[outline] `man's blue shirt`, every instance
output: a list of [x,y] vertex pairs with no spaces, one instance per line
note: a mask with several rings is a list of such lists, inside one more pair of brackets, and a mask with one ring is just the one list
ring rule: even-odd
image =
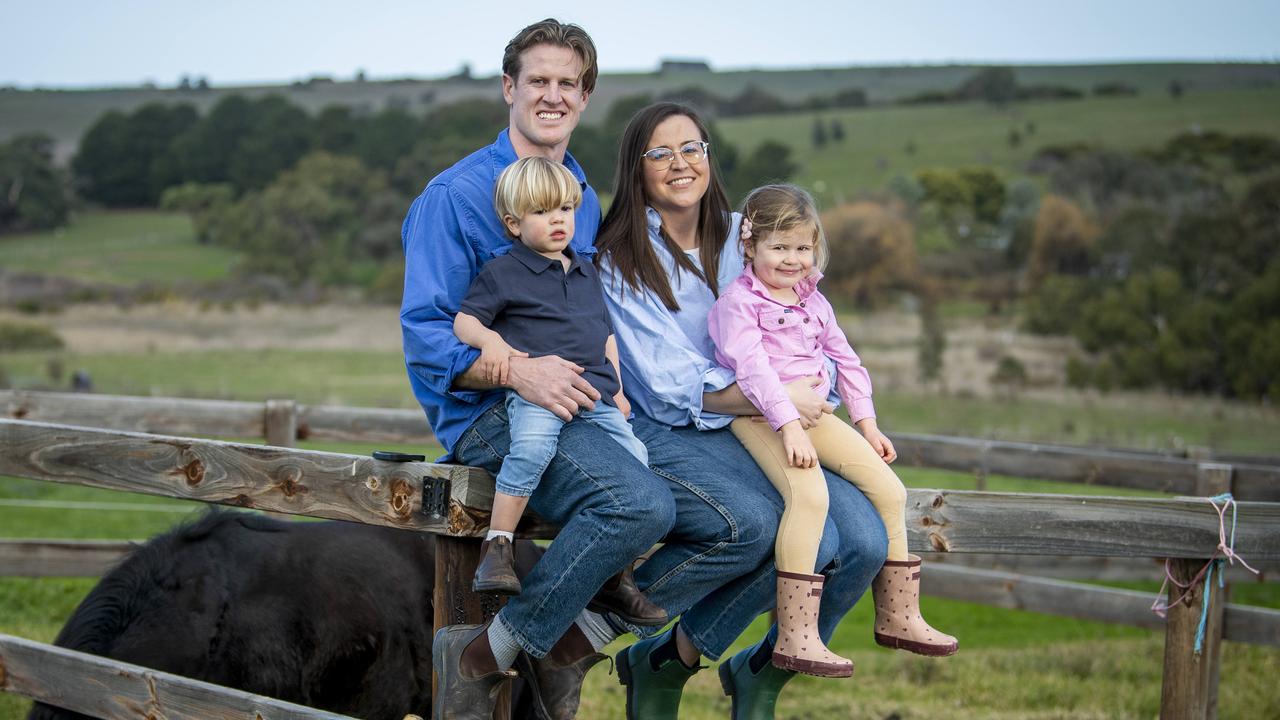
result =
[[[400,316],[406,365],[413,393],[425,411],[431,427],[450,459],[453,447],[463,433],[487,408],[504,397],[502,390],[474,391],[452,387],[456,378],[470,367],[480,352],[459,341],[453,333],[452,322],[473,280],[488,261],[509,251],[511,244],[494,209],[493,194],[499,173],[518,159],[506,129],[502,131],[492,145],[478,150],[431,180],[410,208],[401,230],[405,259],[405,283]],[[602,218],[599,200],[576,160],[566,152],[564,163],[582,185],[583,199],[575,214],[576,233],[569,246],[587,263],[595,256],[594,241]]]

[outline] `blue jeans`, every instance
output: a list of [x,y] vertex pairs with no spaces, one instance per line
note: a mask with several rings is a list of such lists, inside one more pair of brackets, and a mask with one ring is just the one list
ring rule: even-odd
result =
[[[684,631],[704,655],[715,661],[754,619],[774,606],[776,597],[774,539],[784,505],[779,494],[729,430],[700,431],[692,427],[672,427],[638,415],[633,424],[636,435],[648,446],[652,470],[667,479],[678,513],[667,543],[636,570],[637,582],[651,600],[680,618]],[[830,495],[829,508],[816,564],[827,578],[820,606],[819,633],[828,640],[839,622],[863,594],[887,557],[886,530],[873,506],[856,487],[833,473],[825,473]],[[657,629],[627,626],[638,635],[651,634]]]
[[[594,422],[570,422],[561,429],[557,448],[529,502],[529,508],[543,518],[562,527],[556,539],[522,583],[522,594],[512,597],[496,617],[527,652],[536,657],[545,656],[604,582],[653,546],[671,529],[677,511],[666,482],[616,443],[602,427]],[[507,406],[501,402],[486,410],[461,436],[452,451],[457,461],[497,473],[511,446]]]
[[[508,391],[505,403],[508,417],[511,438],[510,449],[496,478],[496,487],[499,492],[514,496],[530,496],[556,452],[561,429],[566,424],[558,416],[546,409],[528,402],[513,391]],[[616,407],[600,401],[594,409],[581,411],[573,420],[591,422],[604,430],[620,445],[645,465],[649,462],[646,448],[633,434],[631,427]]]

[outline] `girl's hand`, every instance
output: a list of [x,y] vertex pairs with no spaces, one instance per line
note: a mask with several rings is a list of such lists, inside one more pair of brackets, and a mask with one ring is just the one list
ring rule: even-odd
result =
[[790,465],[797,468],[812,468],[817,466],[818,460],[816,450],[810,438],[801,426],[800,421],[794,420],[783,425],[779,431],[781,433],[785,451]]
[[517,351],[505,342],[499,339],[483,346],[477,364],[484,381],[497,385],[507,385],[509,377],[509,361],[511,357],[528,357],[528,353]]
[[808,376],[799,378],[790,382],[785,385],[789,398],[800,415],[800,424],[803,429],[813,428],[821,419],[823,414],[829,414],[834,411],[834,407],[815,392],[814,388],[821,383],[821,378],[814,376]]
[[874,419],[868,418],[858,422],[859,427],[863,433],[864,437],[881,458],[887,463],[892,463],[897,457],[897,453],[890,439],[877,429]]

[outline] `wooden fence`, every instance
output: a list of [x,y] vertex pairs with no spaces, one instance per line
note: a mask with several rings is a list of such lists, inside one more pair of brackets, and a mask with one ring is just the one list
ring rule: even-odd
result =
[[[422,463],[385,464],[362,456],[68,426],[69,422],[217,436],[272,437],[285,446],[300,437],[424,443],[430,437],[418,412],[305,407],[289,403],[236,403],[33,393],[2,393],[0,402],[16,420],[0,420],[0,474],[419,530],[437,535],[437,624],[476,620],[485,609],[467,589],[493,491],[492,478],[478,469]],[[1218,516],[1204,499],[1117,498],[911,490],[908,511],[909,542],[914,550],[947,553],[1096,556],[1102,558],[1171,557],[1179,575],[1189,577],[1218,544]],[[1227,606],[1213,593],[1208,647],[1202,656],[1191,652],[1202,599],[1194,592],[1189,603],[1171,607],[1168,620],[1162,716],[1205,717],[1212,713],[1220,638],[1277,644],[1277,611]],[[1124,468],[1136,460],[1123,453],[1104,452],[1089,465],[1079,448],[1000,443],[895,435],[904,458],[961,469],[1107,484],[1128,484]],[[927,590],[995,605],[1045,611],[1065,589],[1094,593],[1079,606],[1096,605],[1116,621],[1153,626],[1136,612],[1138,597],[1147,605],[1151,596],[993,571],[937,565],[926,576]],[[1239,476],[1234,467],[1146,455],[1160,470],[1137,472],[1139,487],[1177,488],[1192,471],[1196,489],[1214,493],[1245,477],[1262,477],[1274,467]],[[1241,502],[1235,548],[1251,561],[1280,561],[1280,503]],[[0,687],[59,705],[59,688],[40,681],[40,663],[15,666],[9,659],[14,644],[0,641]],[[28,541],[10,555],[57,557],[68,549],[53,542]],[[60,685],[87,681],[91,669],[61,659]],[[552,537],[556,530],[533,519],[520,529],[530,537]],[[67,651],[21,641],[25,653]],[[99,548],[98,567],[120,546]],[[258,717],[305,717],[273,710]],[[165,717],[205,716],[176,709]],[[102,717],[137,717],[126,712],[102,712]]]

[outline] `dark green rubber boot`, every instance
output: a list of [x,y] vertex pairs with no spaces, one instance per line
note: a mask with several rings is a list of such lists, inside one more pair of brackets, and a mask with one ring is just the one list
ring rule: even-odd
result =
[[675,720],[678,716],[679,706],[684,685],[701,667],[687,668],[679,659],[665,660],[656,671],[649,657],[654,649],[668,642],[674,642],[674,626],[668,631],[636,643],[623,650],[616,656],[619,680],[626,688],[626,720]]
[[731,720],[774,720],[777,699],[783,687],[796,673],[776,667],[767,659],[758,673],[752,673],[750,660],[766,641],[757,644],[741,651],[722,663],[719,668],[719,676],[724,693],[731,698]]

